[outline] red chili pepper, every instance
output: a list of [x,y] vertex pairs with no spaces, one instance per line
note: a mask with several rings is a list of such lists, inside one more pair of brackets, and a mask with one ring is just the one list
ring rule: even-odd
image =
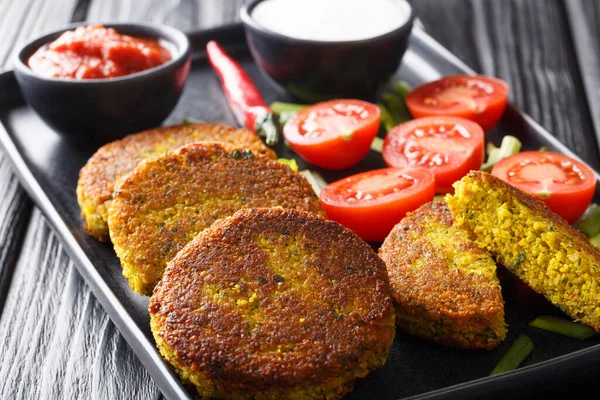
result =
[[278,140],[278,127],[274,114],[246,72],[236,61],[232,59],[216,41],[209,41],[206,47],[209,62],[219,77],[230,107],[238,123],[254,131],[258,134],[265,137],[267,145],[275,145]]

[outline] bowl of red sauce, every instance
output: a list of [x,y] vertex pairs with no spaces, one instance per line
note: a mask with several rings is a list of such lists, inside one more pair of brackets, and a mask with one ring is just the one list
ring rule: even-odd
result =
[[169,26],[153,24],[123,24],[72,25],[61,30],[44,35],[24,45],[17,54],[15,62],[15,74],[25,100],[47,124],[66,139],[79,146],[93,148],[132,133],[158,126],[168,117],[178,103],[188,77],[190,64],[190,44],[186,34]]

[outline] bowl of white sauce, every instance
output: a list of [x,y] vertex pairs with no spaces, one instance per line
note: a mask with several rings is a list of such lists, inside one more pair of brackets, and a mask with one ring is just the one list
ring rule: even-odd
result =
[[412,6],[405,0],[251,0],[241,8],[240,14],[251,53],[261,70],[274,82],[302,101],[312,102],[335,98],[349,97],[372,100],[378,88],[388,80],[398,68],[408,45],[414,17]]

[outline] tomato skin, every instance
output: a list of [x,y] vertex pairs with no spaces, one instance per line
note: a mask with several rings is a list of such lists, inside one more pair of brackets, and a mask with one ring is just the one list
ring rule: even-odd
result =
[[587,165],[560,153],[533,151],[519,153],[501,160],[493,168],[491,173],[519,189],[532,195],[545,203],[550,210],[564,218],[570,224],[574,223],[588,208],[593,198],[596,187],[596,178],[594,173]]
[[[421,168],[385,168],[356,174],[330,184],[321,191],[320,197],[322,207],[329,219],[333,220],[345,226],[367,241],[372,242],[383,242],[394,226],[410,211],[414,210],[426,202],[432,201],[435,194],[435,187],[433,174],[429,171]],[[365,196],[370,195],[374,198],[356,200],[358,186],[366,186],[365,190],[359,193]],[[384,181],[398,177],[398,184],[394,187],[394,182]],[[376,187],[383,181],[386,186]],[[399,188],[398,192],[393,190]]]
[[[484,133],[480,126],[470,120],[454,117],[425,117],[409,121],[394,128],[385,136],[382,153],[386,165],[399,168],[416,167],[431,169],[435,177],[436,192],[440,194],[451,193],[453,189],[452,184],[460,179],[470,171],[480,169],[485,153],[485,144]],[[423,132],[416,135],[418,130]]]
[[508,94],[508,85],[500,79],[479,75],[472,76],[468,75],[452,75],[417,87],[407,95],[405,101],[411,115],[416,118],[431,116],[454,116],[469,119],[480,125],[485,132],[498,123],[504,113],[507,104]]
[[359,100],[349,99],[339,99],[314,104],[300,111],[286,123],[283,129],[283,136],[294,151],[306,161],[314,165],[328,169],[337,170],[345,169],[354,166],[364,158],[370,150],[370,146],[379,129],[380,119],[380,112],[378,107],[371,103]]

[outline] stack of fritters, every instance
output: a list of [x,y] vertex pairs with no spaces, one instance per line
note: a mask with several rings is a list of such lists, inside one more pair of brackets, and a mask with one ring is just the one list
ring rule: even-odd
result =
[[157,128],[130,135],[121,140],[109,143],[100,148],[88,161],[85,166],[81,169],[77,189],[77,197],[81,210],[85,228],[90,234],[102,241],[109,241],[109,233],[107,224],[108,212],[116,184],[134,170],[142,159],[159,156],[187,144],[202,142],[215,142],[238,149],[250,149],[253,153],[263,155],[276,160],[276,153],[267,147],[254,133],[244,128],[240,129],[228,125],[209,123],[199,124],[184,124]]
[[203,143],[187,145],[162,156],[141,162],[132,173],[120,182],[115,191],[109,213],[108,223],[111,237],[115,250],[121,261],[124,276],[128,279],[133,290],[142,294],[150,294],[160,279],[167,263],[190,241],[199,233],[219,219],[231,215],[242,208],[275,207],[298,209],[321,213],[319,200],[305,178],[285,165],[247,150],[231,150],[220,145]]
[[354,381],[385,363],[395,332],[393,308],[385,265],[368,244],[341,225],[324,219],[319,200],[304,176],[275,160],[275,154],[250,132],[212,124],[186,125],[142,133],[105,146],[95,154],[81,172],[78,195],[87,231],[104,240],[108,233],[132,289],[141,294],[153,294],[150,300],[151,327],[161,353],[174,367],[184,381],[193,383],[203,397],[337,399],[352,389]]

